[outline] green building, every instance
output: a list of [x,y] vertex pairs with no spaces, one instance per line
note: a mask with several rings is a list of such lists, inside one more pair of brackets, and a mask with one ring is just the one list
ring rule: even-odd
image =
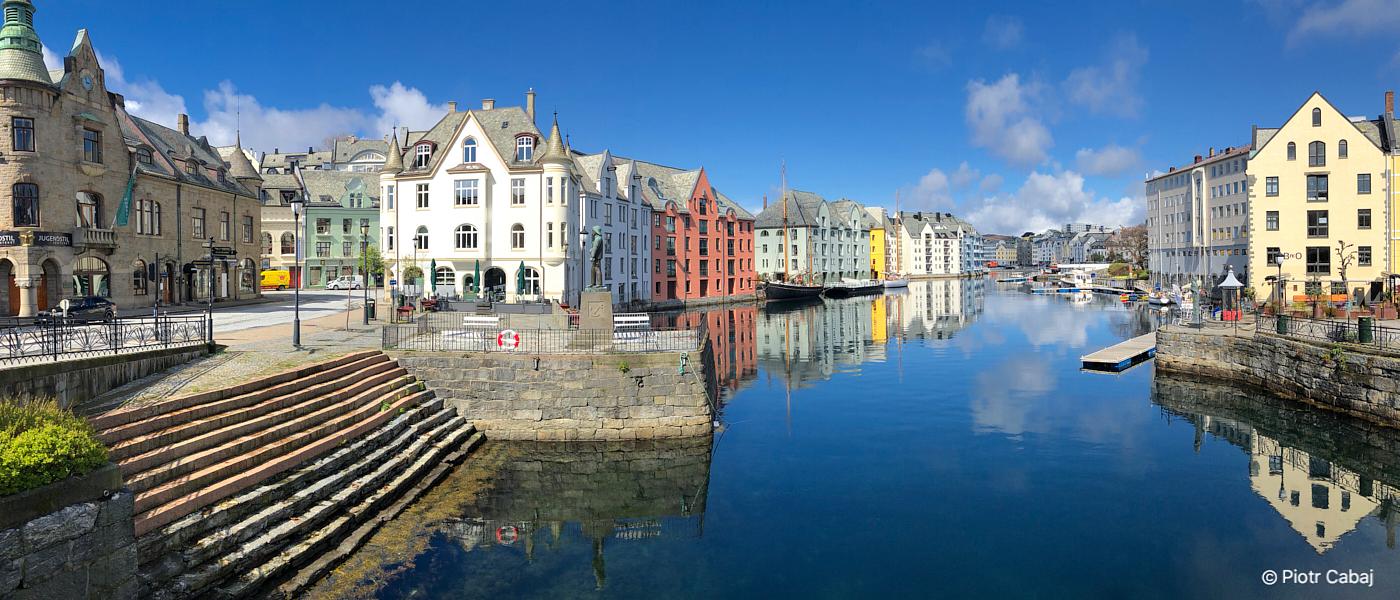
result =
[[[302,172],[308,198],[302,218],[304,247],[303,271],[305,275],[304,288],[321,288],[336,277],[362,275],[359,269],[361,254],[367,247],[378,247],[380,193],[376,173],[368,173],[324,170],[307,170]],[[368,226],[368,244],[362,245],[362,226]],[[376,280],[371,285],[383,283]]]

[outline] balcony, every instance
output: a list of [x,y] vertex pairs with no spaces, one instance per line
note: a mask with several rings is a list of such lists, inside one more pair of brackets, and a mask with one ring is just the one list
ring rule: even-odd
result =
[[79,246],[90,248],[113,250],[117,247],[117,236],[114,230],[110,229],[84,228],[79,228],[75,241],[75,246]]

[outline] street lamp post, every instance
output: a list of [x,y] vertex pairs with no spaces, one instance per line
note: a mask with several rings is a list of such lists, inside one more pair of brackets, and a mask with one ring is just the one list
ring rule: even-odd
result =
[[294,195],[288,201],[294,215],[294,262],[296,270],[297,280],[294,286],[294,316],[292,334],[292,343],[294,347],[301,347],[301,324],[299,316],[300,291],[303,280],[301,260],[302,249],[300,243],[300,226],[299,221],[304,205],[304,198],[299,195]]
[[360,227],[361,237],[361,260],[363,268],[364,283],[362,288],[363,292],[363,303],[362,307],[363,315],[363,325],[369,325],[368,289],[370,280],[367,258],[367,254],[369,227],[368,222],[366,221],[361,223]]
[[1284,297],[1285,293],[1282,275],[1282,268],[1285,258],[1282,252],[1275,256],[1275,261],[1278,271],[1276,282],[1276,286],[1278,291],[1277,306],[1279,314],[1282,314]]
[[215,286],[214,275],[214,249],[215,239],[211,236],[205,244],[207,252],[206,258],[207,262],[208,275],[210,282],[209,294],[206,305],[206,322],[208,339],[212,340],[213,330],[212,306],[214,295]]

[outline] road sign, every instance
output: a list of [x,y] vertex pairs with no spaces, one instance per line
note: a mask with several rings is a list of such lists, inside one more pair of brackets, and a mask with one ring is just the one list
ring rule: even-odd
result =
[[389,285],[391,286],[395,286],[397,285],[397,281],[396,279],[393,279],[389,280]]
[[218,256],[231,256],[235,255],[235,250],[231,247],[211,247],[211,254]]

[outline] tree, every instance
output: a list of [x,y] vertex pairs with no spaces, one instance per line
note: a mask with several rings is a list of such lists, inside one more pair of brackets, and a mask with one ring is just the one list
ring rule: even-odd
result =
[[1144,268],[1148,268],[1148,234],[1146,224],[1122,228],[1119,232],[1121,252],[1134,264]]
[[361,265],[362,270],[368,273],[371,277],[378,278],[382,276],[384,271],[384,266],[380,252],[376,246],[370,244],[365,251]]
[[1336,252],[1338,257],[1338,262],[1339,266],[1338,273],[1341,279],[1344,292],[1346,293],[1346,309],[1349,316],[1350,312],[1351,304],[1350,300],[1351,296],[1349,287],[1347,283],[1347,273],[1348,267],[1356,260],[1356,254],[1354,250],[1355,244],[1348,244],[1343,240],[1338,240]]

